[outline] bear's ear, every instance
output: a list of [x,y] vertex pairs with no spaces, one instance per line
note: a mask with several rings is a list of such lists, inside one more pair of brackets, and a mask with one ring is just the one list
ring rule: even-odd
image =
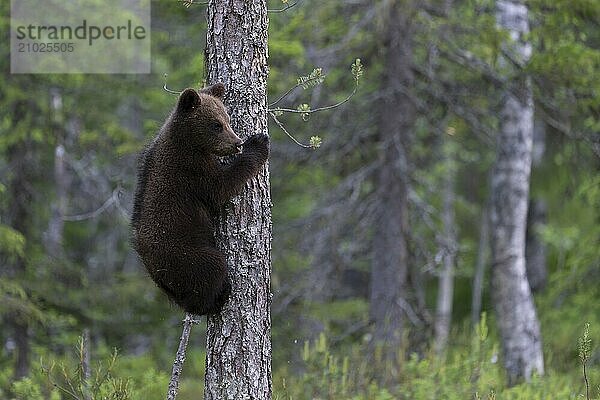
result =
[[191,109],[196,106],[200,105],[201,102],[200,97],[197,91],[191,88],[186,88],[181,94],[179,98],[177,108],[183,111],[187,111]]
[[200,90],[201,93],[205,93],[223,100],[225,89],[224,85],[221,83],[217,83],[215,84],[207,87]]

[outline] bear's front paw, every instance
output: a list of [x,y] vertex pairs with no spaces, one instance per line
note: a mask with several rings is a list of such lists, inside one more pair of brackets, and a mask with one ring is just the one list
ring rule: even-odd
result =
[[262,134],[257,134],[250,137],[244,142],[243,146],[245,151],[257,151],[267,156],[269,152],[269,142],[270,140],[268,135]]

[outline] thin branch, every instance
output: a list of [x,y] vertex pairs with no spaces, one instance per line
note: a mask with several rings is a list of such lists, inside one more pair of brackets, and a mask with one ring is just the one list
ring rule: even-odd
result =
[[90,351],[89,347],[90,337],[90,332],[88,328],[85,328],[82,333],[80,347],[81,380],[80,378],[82,386],[81,391],[83,394],[85,400],[91,400],[90,381],[91,377],[90,360]]
[[404,298],[401,297],[397,299],[396,304],[404,311],[408,318],[413,324],[416,327],[421,327],[425,324],[424,323],[413,308]]
[[194,0],[175,0],[178,2],[183,4],[185,8],[188,8],[193,5],[208,5],[208,2],[197,2]]
[[67,216],[62,217],[63,221],[81,221],[94,218],[100,215],[112,205],[118,201],[118,193],[120,192],[120,188],[116,188],[112,193],[111,197],[110,197],[97,209],[93,211],[86,213],[77,215]]
[[275,101],[269,104],[268,107],[272,107],[278,103],[286,97],[293,91],[297,88],[301,87],[306,90],[310,87],[317,86],[323,82],[326,76],[322,74],[322,68],[315,68],[311,73],[306,76],[300,76],[297,81],[297,83],[288,90]]
[[193,315],[187,312],[183,322],[183,329],[179,345],[173,365],[172,374],[170,380],[166,400],[175,400],[178,393],[179,384],[179,380],[183,369],[183,365],[185,361],[185,355],[191,329],[193,324],[199,323],[199,320],[195,319]]
[[268,106],[271,107],[277,104],[278,103],[292,92],[292,91],[301,86],[300,84],[297,84],[293,86],[287,91],[283,94],[275,101],[269,104]]
[[339,107],[347,102],[355,95],[357,91],[358,85],[355,85],[353,91],[343,100],[335,104],[330,105],[308,110],[301,110],[286,108],[282,108],[268,109],[269,112],[284,112],[300,114],[310,114],[322,111],[333,109]]
[[284,126],[282,122],[278,120],[276,116],[273,112],[269,111],[269,114],[282,131],[295,143],[299,146],[305,148],[312,148],[312,146],[301,143],[292,136]]
[[180,95],[183,92],[181,91],[176,91],[172,90],[167,87],[167,81],[168,73],[167,75],[165,72],[164,77],[165,82],[164,80],[163,90],[164,90],[169,93],[172,94]]
[[289,4],[286,6],[280,9],[267,9],[267,12],[275,13],[279,13],[284,12],[289,9],[297,5],[301,0],[298,0],[293,3]]
[[582,366],[583,370],[583,374],[586,391],[586,400],[590,400],[590,393],[589,395],[590,387],[588,377],[587,375],[586,364],[584,361]]
[[[62,373],[64,377],[66,382],[71,390],[71,393],[76,393],[77,391],[73,385],[73,384],[70,378],[69,380],[69,375],[68,373],[65,365],[62,365]],[[80,397],[76,397],[77,399]]]
[[76,400],[79,400],[79,396],[66,388],[61,386],[56,383],[52,383],[53,387],[54,387],[66,394],[72,397]]

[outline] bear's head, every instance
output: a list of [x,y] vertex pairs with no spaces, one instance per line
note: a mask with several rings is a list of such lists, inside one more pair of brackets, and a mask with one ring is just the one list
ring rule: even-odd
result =
[[175,118],[178,124],[182,124],[186,137],[185,141],[204,152],[208,152],[221,157],[238,153],[243,142],[233,131],[230,125],[230,119],[222,102],[225,89],[221,82],[198,91],[190,88],[184,90],[179,98],[175,113]]

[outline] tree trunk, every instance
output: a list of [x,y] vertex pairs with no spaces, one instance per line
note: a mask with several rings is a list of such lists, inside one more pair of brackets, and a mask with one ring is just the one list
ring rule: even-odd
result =
[[[9,178],[8,194],[9,204],[6,216],[7,224],[20,233],[27,239],[31,239],[32,209],[33,199],[32,182],[36,182],[36,172],[35,167],[39,162],[34,156],[35,146],[27,135],[22,139],[8,148],[6,152],[10,174]],[[18,312],[12,312],[7,315],[8,325],[12,327],[16,351],[15,364],[13,378],[17,380],[29,375],[31,346],[30,325],[25,316]],[[27,280],[27,259],[23,256],[16,256],[14,263],[8,263],[2,273],[13,279],[23,282]],[[12,112],[14,125],[21,123],[28,110],[29,104],[23,101],[14,103]]]
[[14,380],[18,380],[24,377],[28,376],[30,367],[30,351],[31,347],[30,344],[29,325],[26,321],[22,320],[20,316],[16,315],[12,315],[13,319],[12,323],[15,343],[16,351],[15,365],[13,374]]
[[482,308],[483,286],[488,255],[489,237],[489,205],[487,200],[482,214],[476,263],[475,270],[475,274],[473,280],[471,313],[471,318],[473,326],[479,323],[481,315]]
[[[217,234],[219,246],[227,258],[233,290],[230,298],[221,313],[208,317],[205,399],[210,400],[235,399],[270,399],[272,394],[271,381],[270,278],[271,266],[271,206],[268,164],[257,177],[248,183],[245,190],[224,210],[218,223]],[[254,134],[267,133],[267,108],[266,87],[268,71],[267,64],[267,32],[268,24],[266,0],[233,0],[228,2],[211,0],[208,6],[208,28],[206,50],[206,67],[209,83],[223,82],[226,87],[225,103],[231,110],[231,124],[235,132],[243,139]]]
[[[530,84],[527,79],[515,80],[512,92],[506,92],[500,115],[500,128],[497,145],[497,157],[492,173],[491,235],[492,241],[492,275],[493,297],[502,344],[505,365],[510,386],[523,379],[528,380],[534,372],[542,375],[544,371],[539,323],[526,275],[525,262],[525,238],[532,151],[533,129],[533,104]],[[528,13],[525,4],[508,1],[497,1],[497,17],[499,25],[509,31],[513,42],[506,45],[506,49],[518,62],[527,63],[532,47],[522,39],[528,32]]]
[[534,293],[540,291],[545,287],[547,279],[546,246],[540,237],[538,229],[546,223],[546,211],[547,207],[544,200],[531,198],[529,202],[529,207],[527,220],[526,243],[526,268],[527,278],[531,289]]
[[374,325],[373,338],[375,343],[384,346],[383,355],[389,359],[395,359],[399,350],[403,331],[406,284],[407,284],[407,246],[406,241],[409,174],[409,165],[407,153],[408,139],[412,133],[415,113],[413,105],[404,93],[413,83],[413,76],[410,68],[412,61],[412,42],[411,27],[412,5],[390,2],[386,15],[384,38],[382,44],[385,50],[385,70],[383,74],[383,88],[390,93],[384,95],[379,108],[379,149],[382,162],[376,177],[376,186],[378,206],[374,229],[374,235],[370,293],[370,309],[371,319]]
[[454,268],[457,245],[457,238],[455,226],[454,209],[455,195],[454,190],[455,174],[452,156],[450,149],[445,149],[446,167],[446,174],[444,178],[442,215],[444,247],[444,255],[442,263],[442,270],[439,279],[439,284],[437,302],[436,317],[434,329],[435,333],[434,348],[437,354],[443,353],[446,347],[451,323],[454,281]]
[[56,195],[55,200],[51,206],[51,214],[46,235],[45,245],[47,253],[51,258],[56,259],[61,258],[63,251],[63,241],[64,219],[67,201],[68,183],[66,172],[65,151],[64,144],[64,133],[62,113],[62,97],[59,89],[50,89],[50,106],[52,113],[53,132],[56,142],[54,157],[54,186]]
[[[538,229],[546,223],[547,206],[543,198],[530,198],[527,221],[526,244],[526,268],[528,281],[531,289],[534,293],[541,290],[545,287],[547,278],[546,245],[540,237]],[[544,121],[536,119],[534,123],[533,153],[532,160],[532,169],[540,168],[545,150],[546,127]]]

